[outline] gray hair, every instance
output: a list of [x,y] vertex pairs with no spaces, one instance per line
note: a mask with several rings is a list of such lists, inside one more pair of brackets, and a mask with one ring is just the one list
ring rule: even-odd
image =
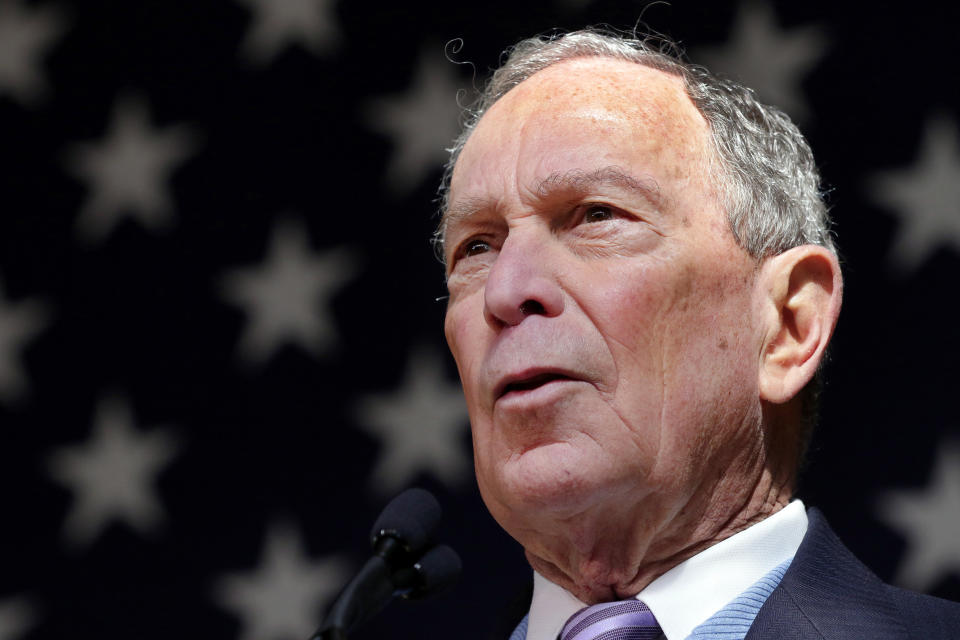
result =
[[[451,149],[439,192],[442,214],[447,211],[451,176],[459,155],[480,119],[491,106],[510,90],[539,71],[559,62],[581,57],[604,57],[641,64],[682,78],[688,95],[708,123],[719,162],[712,173],[733,234],[738,244],[755,258],[761,259],[804,244],[817,244],[836,253],[830,230],[830,221],[820,188],[820,178],[808,143],[786,114],[757,100],[752,90],[730,80],[713,75],[704,68],[681,61],[675,45],[662,39],[639,39],[591,29],[556,36],[527,38],[510,49],[506,61],[495,71],[473,107],[467,110],[463,130]],[[445,219],[441,218],[435,239],[441,255],[445,234]]]

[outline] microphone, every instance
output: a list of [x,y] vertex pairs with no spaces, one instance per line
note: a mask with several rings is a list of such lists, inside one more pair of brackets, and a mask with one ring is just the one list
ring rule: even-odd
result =
[[375,553],[347,585],[331,608],[324,622],[310,640],[345,640],[348,633],[378,613],[396,596],[406,599],[418,599],[437,594],[450,587],[456,581],[461,569],[461,561],[455,551],[446,545],[431,546],[431,537],[440,520],[441,509],[435,498],[425,490],[414,488],[405,491],[393,499],[383,510],[373,526],[370,538]]
[[375,522],[371,530],[371,544],[376,554],[384,559],[393,568],[407,564],[410,558],[417,556],[428,545],[433,532],[438,525],[442,514],[441,508],[435,497],[427,491],[419,488],[410,488],[401,493],[388,503]]
[[462,565],[459,555],[450,547],[446,545],[438,545],[428,551],[410,568],[402,569],[395,574],[393,582],[397,589],[397,595],[408,600],[414,600],[425,599],[443,592],[454,584],[458,578],[462,569]]

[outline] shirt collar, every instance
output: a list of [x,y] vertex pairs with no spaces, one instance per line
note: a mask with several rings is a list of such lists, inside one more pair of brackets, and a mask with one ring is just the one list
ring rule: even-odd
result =
[[[765,519],[693,556],[660,576],[636,596],[649,606],[668,640],[683,640],[699,625],[781,563],[793,557],[807,529],[807,516],[802,502],[797,500]],[[534,572],[534,592],[528,620],[527,640],[555,640],[567,619],[586,605],[561,587]]]

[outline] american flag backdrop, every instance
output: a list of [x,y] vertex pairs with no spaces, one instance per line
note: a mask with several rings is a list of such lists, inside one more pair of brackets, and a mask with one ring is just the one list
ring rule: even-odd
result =
[[485,513],[473,477],[467,417],[454,366],[443,341],[444,275],[429,246],[444,150],[457,132],[459,111],[507,45],[532,34],[602,23],[629,29],[639,20],[680,41],[691,59],[743,81],[793,116],[811,140],[829,190],[846,274],[845,303],[828,370],[822,420],[799,492],[806,503],[821,507],[847,544],[883,578],[921,591],[960,600],[960,305],[960,104],[955,5],[922,1],[895,4],[734,0],[658,3],[619,0],[463,3],[324,0],[0,0],[0,640],[197,638],[252,640],[306,640],[342,584],[367,558],[367,529],[387,500],[408,485],[434,490],[446,510],[439,538],[459,550],[466,569],[455,591],[429,602],[392,605],[356,638],[505,638],[510,609],[530,576],[521,551]]

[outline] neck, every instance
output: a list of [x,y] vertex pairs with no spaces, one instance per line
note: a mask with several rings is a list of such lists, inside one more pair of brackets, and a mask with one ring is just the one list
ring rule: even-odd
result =
[[[687,501],[669,510],[642,500],[640,512],[582,514],[566,519],[547,530],[564,532],[561,536],[546,540],[537,535],[539,545],[526,548],[527,559],[535,570],[589,604],[633,597],[657,577],[694,555],[775,513],[788,504],[792,491],[789,481],[777,478],[764,467],[751,482],[737,474],[726,474],[711,487],[698,487]],[[743,491],[744,485],[752,490]]]

